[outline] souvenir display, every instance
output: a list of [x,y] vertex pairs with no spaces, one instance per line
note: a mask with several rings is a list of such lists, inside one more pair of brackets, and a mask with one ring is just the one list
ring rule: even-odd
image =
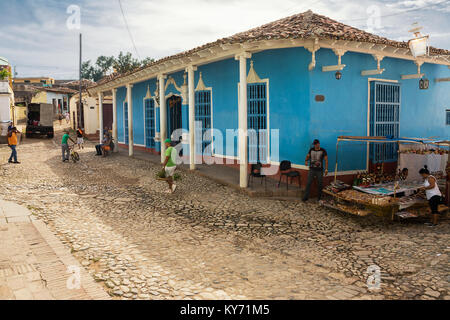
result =
[[419,154],[423,155],[430,154],[435,154],[442,155],[449,154],[449,151],[444,149],[405,149],[407,150],[403,150],[399,153],[414,154]]

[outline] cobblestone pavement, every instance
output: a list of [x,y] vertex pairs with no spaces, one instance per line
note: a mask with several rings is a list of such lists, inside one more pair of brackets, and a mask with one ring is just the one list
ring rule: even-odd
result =
[[110,298],[103,288],[88,274],[79,263],[47,227],[42,221],[36,220],[28,209],[13,203],[0,200],[0,300],[64,300],[73,299],[77,300],[106,299]]
[[[154,178],[160,167],[147,161],[128,158],[123,154],[105,158],[95,157],[92,145],[81,151],[81,163],[61,163],[59,146],[51,140],[29,140],[18,147],[20,165],[4,165],[1,171],[4,186],[0,192],[2,198],[26,205],[38,219],[44,221],[71,250],[73,254],[98,282],[102,283],[114,299],[397,299],[449,299],[449,223],[445,222],[436,228],[429,228],[420,223],[385,224],[375,217],[353,217],[322,208],[313,203],[252,198],[189,172],[181,172],[182,178],[174,195],[165,194],[166,184]],[[380,266],[381,274],[381,288],[368,290],[367,280],[370,275],[367,270],[372,265]],[[4,147],[0,152],[1,157],[9,151]]]

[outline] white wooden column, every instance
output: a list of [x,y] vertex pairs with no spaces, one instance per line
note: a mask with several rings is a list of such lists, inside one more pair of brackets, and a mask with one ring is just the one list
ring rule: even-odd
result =
[[118,150],[118,137],[117,118],[117,89],[113,87],[112,92],[113,114],[113,132],[112,132],[114,143],[114,152],[117,152]]
[[165,152],[166,150],[165,141],[167,138],[167,111],[166,107],[165,88],[165,80],[166,76],[164,75],[160,75],[159,78],[159,96],[160,100],[159,104],[160,110],[160,128],[161,150],[161,162],[162,164],[165,160]]
[[103,130],[103,93],[101,92],[98,93],[99,109],[98,108],[99,116],[99,140],[101,144],[102,142],[104,133]]
[[238,112],[239,126],[239,147],[240,177],[240,188],[248,188],[248,151],[247,147],[248,143],[247,138],[247,59],[251,57],[251,53],[244,52],[236,56],[236,60],[239,60],[240,79],[239,102]]
[[134,150],[133,145],[134,147],[133,134],[133,116],[132,95],[132,91],[133,85],[128,83],[127,88],[127,94],[128,114],[128,123],[129,151],[129,155],[130,157],[134,155]]
[[195,150],[195,89],[194,84],[195,72],[197,68],[193,66],[189,66],[186,70],[188,74],[188,91],[189,113],[189,144],[190,166],[190,170],[196,170],[195,155],[196,157]]

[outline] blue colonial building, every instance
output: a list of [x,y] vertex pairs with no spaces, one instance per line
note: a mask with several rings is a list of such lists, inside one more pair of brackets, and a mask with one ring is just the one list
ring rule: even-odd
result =
[[[183,147],[181,154],[193,170],[199,160],[213,159],[240,165],[241,187],[247,187],[248,163],[261,162],[275,167],[283,160],[290,160],[295,168],[305,173],[308,169],[303,162],[313,140],[317,138],[328,151],[331,167],[336,157],[335,145],[338,136],[377,136],[450,138],[450,86],[450,51],[430,47],[428,54],[417,58],[412,55],[407,43],[394,41],[362,31],[308,11],[160,60],[128,74],[110,76],[89,89],[90,94],[100,96],[100,108],[103,94],[112,92],[114,120],[113,135],[120,146],[127,146],[131,156],[136,148],[145,149],[159,154],[164,153],[164,140],[169,136]],[[339,175],[343,176],[367,169],[371,162],[396,161],[395,147],[369,148],[365,143],[342,146],[339,156]],[[429,79],[429,88],[425,90],[419,88],[419,79]]]

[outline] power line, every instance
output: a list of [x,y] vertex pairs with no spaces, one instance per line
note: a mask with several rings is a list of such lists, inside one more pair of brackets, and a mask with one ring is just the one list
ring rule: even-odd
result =
[[124,21],[126,27],[130,38],[134,48],[137,56],[139,59],[139,60],[141,59],[139,54],[133,37],[128,24],[124,11],[122,5],[121,0],[118,0],[121,11]]

